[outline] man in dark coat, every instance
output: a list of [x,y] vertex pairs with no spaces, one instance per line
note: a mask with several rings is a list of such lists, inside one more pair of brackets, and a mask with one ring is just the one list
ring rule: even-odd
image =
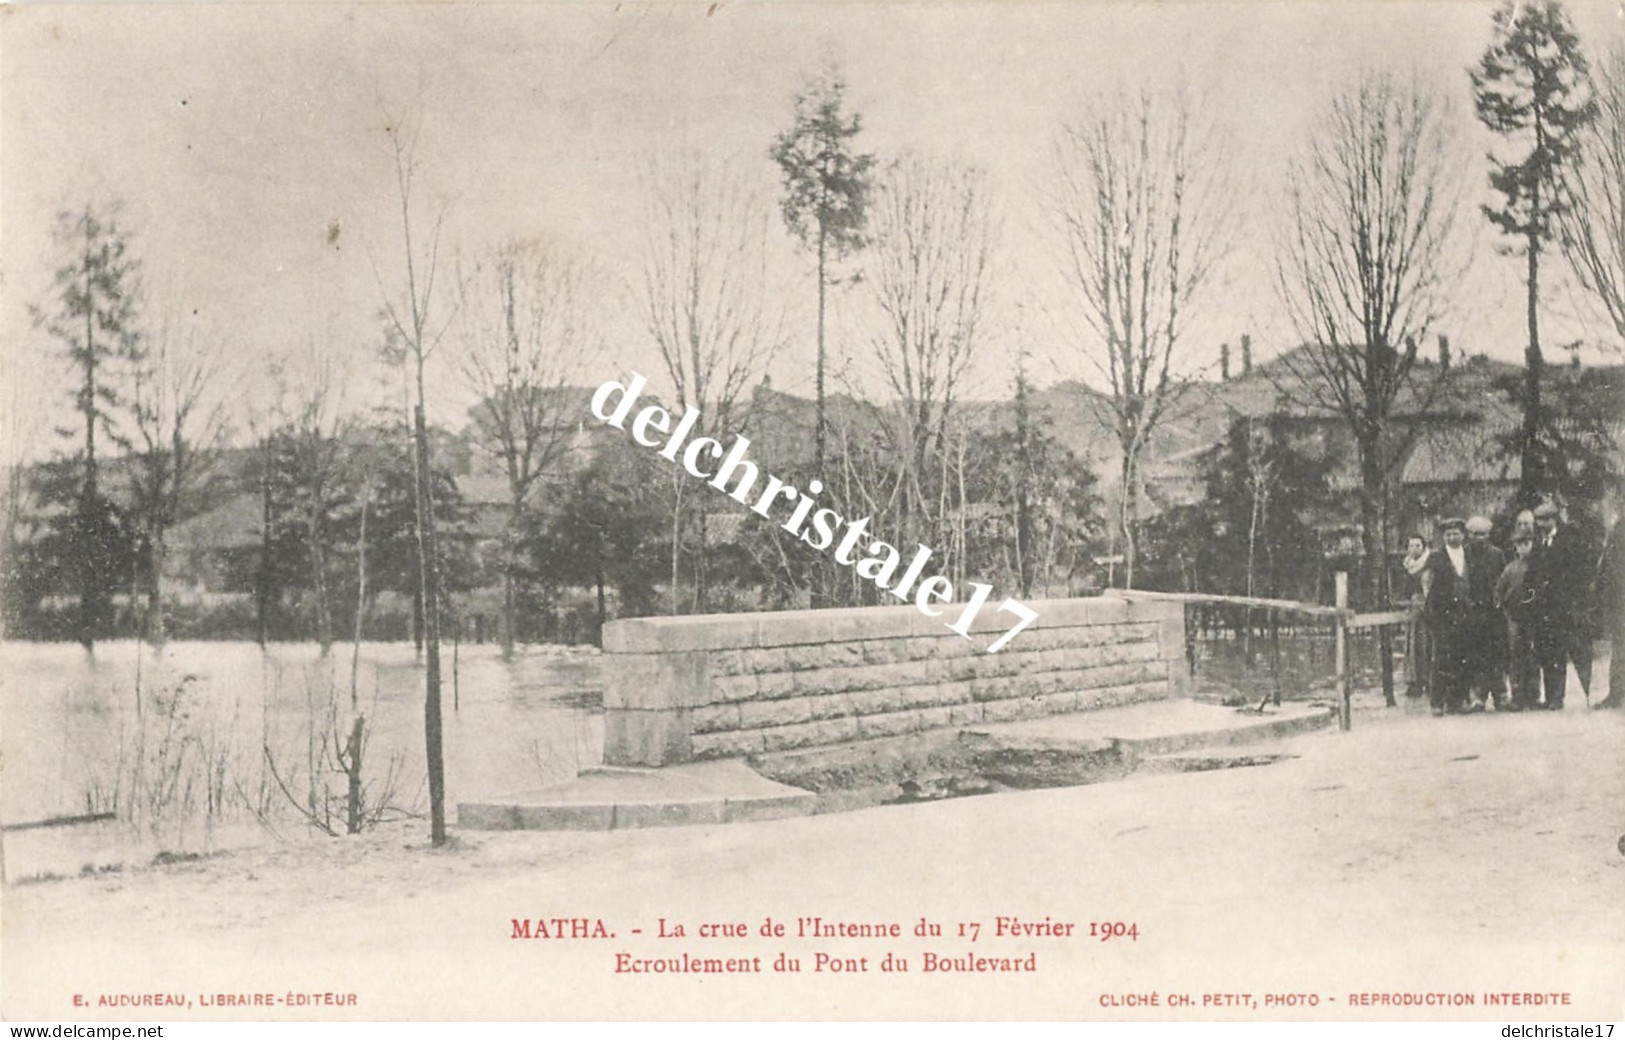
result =
[[1473,617],[1473,635],[1476,643],[1471,660],[1470,690],[1473,710],[1482,710],[1491,697],[1498,711],[1507,708],[1507,635],[1505,619],[1495,604],[1495,586],[1506,565],[1505,555],[1489,541],[1493,525],[1487,517],[1475,516],[1466,521],[1466,543],[1469,556],[1468,576]]
[[1616,519],[1601,557],[1594,586],[1594,601],[1602,633],[1611,642],[1611,657],[1608,692],[1604,700],[1596,704],[1597,708],[1625,708],[1625,524]]
[[[1468,695],[1474,672],[1474,659],[1480,651],[1482,639],[1479,613],[1472,594],[1479,571],[1489,571],[1493,563],[1480,549],[1465,544],[1465,520],[1450,517],[1441,523],[1444,547],[1433,551],[1428,560],[1429,581],[1425,610],[1435,643],[1434,674],[1430,692],[1431,705],[1434,715],[1463,713],[1468,710]],[[1498,569],[1487,578],[1492,601],[1494,582],[1499,575]]]
[[1527,582],[1529,565],[1533,549],[1534,535],[1532,520],[1528,529],[1515,530],[1513,541],[1513,556],[1504,569],[1496,587],[1496,602],[1504,614],[1508,638],[1508,655],[1512,697],[1503,710],[1521,711],[1539,708],[1540,684],[1540,670],[1532,639],[1531,612],[1533,597]]
[[1589,601],[1595,574],[1596,555],[1577,526],[1560,522],[1559,508],[1548,500],[1535,509],[1536,541],[1529,568],[1529,584],[1534,594],[1532,614],[1533,636],[1545,691],[1545,707],[1556,711],[1564,707],[1567,664],[1573,663],[1583,691],[1589,696],[1592,657],[1593,623]]

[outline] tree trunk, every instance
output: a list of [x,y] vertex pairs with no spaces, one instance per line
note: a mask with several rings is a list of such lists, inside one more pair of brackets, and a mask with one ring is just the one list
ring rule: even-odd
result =
[[1385,480],[1378,454],[1381,448],[1375,433],[1367,430],[1358,446],[1361,481],[1359,496],[1363,580],[1360,585],[1369,597],[1364,605],[1371,609],[1381,601],[1383,547],[1381,541],[1381,504],[1385,489]]
[[1519,498],[1523,504],[1533,504],[1545,489],[1545,478],[1539,446],[1539,439],[1543,358],[1538,335],[1538,260],[1539,242],[1536,233],[1531,229],[1527,243],[1527,318],[1528,344],[1526,350],[1525,405],[1521,435],[1520,456],[1521,468]]
[[270,442],[268,438],[264,445],[264,470],[261,483],[261,535],[260,556],[256,589],[256,623],[258,644],[262,650],[266,647],[268,640],[270,594],[272,522],[272,490]]
[[[1018,375],[1016,421],[1019,472],[1016,497],[1016,546],[1018,583],[1023,599],[1030,599],[1036,568],[1035,532],[1032,513],[1033,471],[1030,418],[1026,381],[1023,373]],[[962,452],[960,478],[962,499],[963,495],[963,456]]]
[[328,590],[324,541],[325,533],[321,518],[322,498],[318,495],[314,496],[308,521],[310,543],[309,552],[316,598],[316,611],[317,637],[321,656],[326,657],[331,652],[332,638],[332,621]]
[[357,597],[354,624],[350,681],[351,711],[356,712],[358,705],[359,644],[362,640],[367,598],[367,575],[366,566],[368,514],[371,496],[370,492],[363,497],[357,545]]
[[[1376,602],[1373,609],[1384,610],[1389,608],[1392,598],[1392,576],[1387,557],[1389,541],[1389,505],[1388,484],[1385,476],[1378,501]],[[1380,679],[1386,706],[1395,708],[1392,631],[1391,626],[1383,625],[1377,630],[1378,642]]]
[[162,588],[163,576],[167,553],[166,533],[162,524],[157,524],[151,536],[149,547],[149,579],[147,591],[147,639],[153,646],[162,646],[167,636],[163,605]]
[[815,385],[816,389],[815,444],[815,475],[823,474],[826,452],[826,393],[825,386],[826,366],[825,343],[827,285],[827,234],[824,224],[821,219],[819,223],[817,259],[818,299]]
[[523,516],[522,497],[516,496],[511,501],[511,511],[504,549],[501,653],[503,661],[511,661],[514,655],[517,623],[517,579],[520,533]]
[[426,684],[425,729],[431,814],[431,843],[437,847],[446,843],[443,745],[436,547],[426,425],[422,400],[421,368],[419,374],[419,403],[415,406],[414,431],[416,492],[415,499],[426,658]]
[[1124,542],[1122,552],[1124,571],[1123,588],[1132,590],[1137,547],[1136,538],[1138,523],[1138,497],[1136,491],[1136,461],[1132,449],[1125,449],[1121,470],[1122,489],[1119,513],[1119,529]]
[[673,481],[674,489],[672,520],[671,570],[669,600],[669,613],[675,616],[679,613],[679,567],[681,551],[682,519],[682,490],[680,471],[674,470]]
[[94,332],[95,297],[92,286],[91,226],[87,210],[85,221],[86,245],[84,260],[85,302],[84,385],[82,389],[81,409],[85,420],[85,472],[79,507],[77,550],[79,564],[80,608],[79,641],[88,653],[93,650],[103,610],[101,606],[100,577],[97,571],[98,548],[90,544],[100,535],[100,525],[94,515],[99,495],[95,438],[96,404],[98,396]]
[[707,543],[708,535],[708,517],[704,499],[696,500],[698,539],[698,552],[694,567],[694,577],[695,587],[694,608],[697,613],[709,613],[708,564],[709,547]]

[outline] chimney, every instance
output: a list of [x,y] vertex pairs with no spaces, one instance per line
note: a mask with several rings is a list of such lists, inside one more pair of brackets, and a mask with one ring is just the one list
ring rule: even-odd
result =
[[1226,383],[1230,378],[1230,349],[1228,343],[1221,343],[1219,360],[1221,381]]
[[1242,334],[1240,341],[1242,360],[1242,372],[1244,376],[1250,374],[1252,369],[1251,341],[1249,334]]
[[1438,337],[1439,363],[1442,371],[1448,371],[1451,364],[1451,356],[1448,336],[1441,334]]

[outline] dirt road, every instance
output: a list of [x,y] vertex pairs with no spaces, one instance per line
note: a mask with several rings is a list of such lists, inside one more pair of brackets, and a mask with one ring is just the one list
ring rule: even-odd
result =
[[[1299,757],[1269,765],[730,826],[583,834],[462,832],[453,851],[426,852],[420,827],[102,876],[13,886],[4,891],[0,1006],[7,1018],[472,1018],[539,1019],[698,1017],[1118,1018],[1619,1019],[1625,1009],[1625,716],[1576,706],[1565,712],[1434,719],[1399,710],[1360,712],[1353,733],[1311,733],[1284,746]],[[187,1006],[101,1006],[98,998],[184,997]],[[264,1008],[224,998],[284,998]],[[1518,1003],[1489,1004],[1490,995],[1517,994]]]

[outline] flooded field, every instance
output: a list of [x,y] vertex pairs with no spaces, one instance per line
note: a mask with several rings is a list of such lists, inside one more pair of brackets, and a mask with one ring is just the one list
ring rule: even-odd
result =
[[[127,842],[169,851],[197,850],[262,834],[312,830],[307,814],[343,813],[347,779],[336,763],[358,713],[365,717],[367,736],[361,770],[365,800],[389,816],[426,811],[423,667],[409,644],[363,644],[352,671],[351,647],[340,644],[324,659],[314,645],[176,642],[157,650],[127,641],[99,644],[91,656],[77,645],[0,642],[0,821],[12,826],[57,817],[113,812],[117,823],[30,830],[6,834],[7,873],[19,876],[19,854],[31,846],[97,847]],[[602,760],[601,685],[596,651],[555,647],[522,649],[509,664],[492,645],[443,652],[443,708],[448,813],[457,802],[561,782]]]

